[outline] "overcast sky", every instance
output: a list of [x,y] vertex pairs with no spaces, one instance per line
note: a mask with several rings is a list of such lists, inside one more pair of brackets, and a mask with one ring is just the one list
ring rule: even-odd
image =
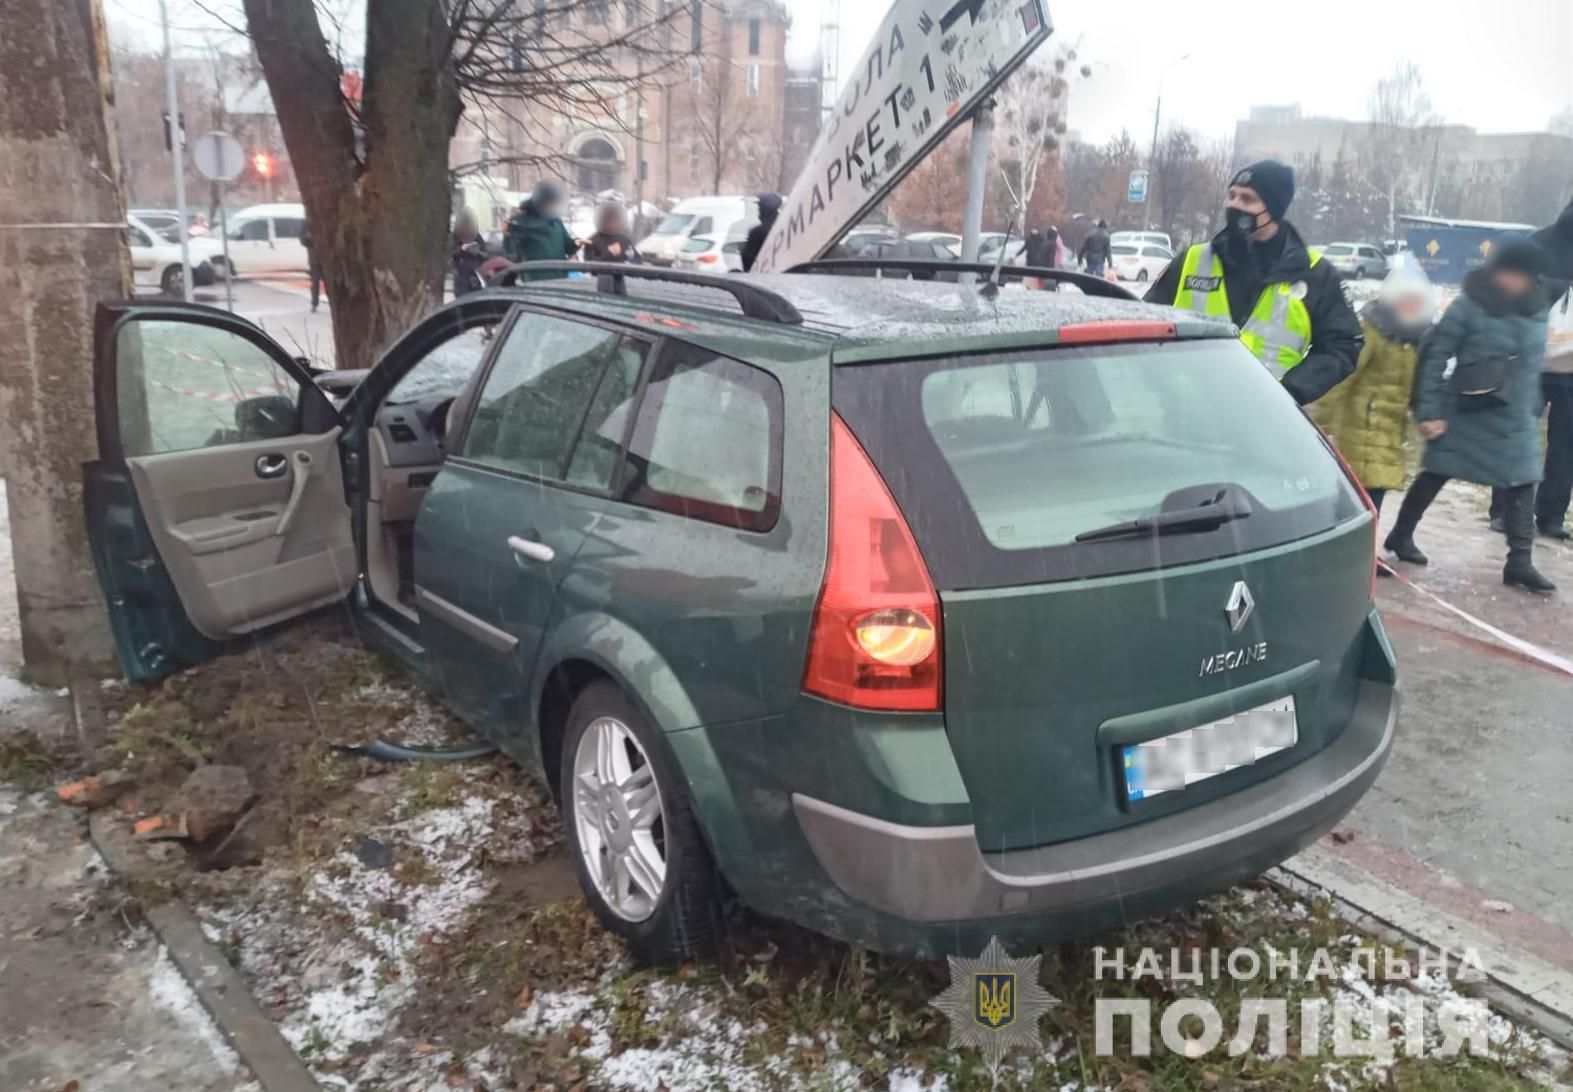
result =
[[[1486,131],[1542,130],[1559,110],[1573,109],[1573,0],[1312,0],[1308,3],[1189,4],[1163,0],[1046,0],[1055,30],[1053,41],[1076,42],[1094,74],[1073,89],[1068,124],[1088,140],[1101,140],[1127,127],[1141,144],[1149,138],[1161,72],[1164,123],[1183,123],[1212,138],[1227,138],[1251,105],[1299,103],[1306,114],[1364,118],[1371,85],[1405,57],[1419,65],[1434,108],[1444,119]],[[840,0],[841,74],[849,76],[886,9],[877,0]],[[156,47],[158,0],[104,0],[113,35]],[[793,52],[806,55],[816,47],[827,4],[822,0],[787,0],[794,17]],[[172,23],[181,28],[213,25],[204,9],[239,7],[231,0],[169,0]],[[1216,13],[1212,19],[1198,19],[1196,12]],[[332,0],[337,8],[357,0]]]

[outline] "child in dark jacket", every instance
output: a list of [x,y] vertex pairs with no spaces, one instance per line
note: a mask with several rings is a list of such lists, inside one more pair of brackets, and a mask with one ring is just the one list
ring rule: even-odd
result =
[[628,233],[626,212],[621,204],[614,202],[605,202],[597,208],[595,220],[597,230],[586,243],[581,252],[584,260],[595,262],[639,262],[639,255]]

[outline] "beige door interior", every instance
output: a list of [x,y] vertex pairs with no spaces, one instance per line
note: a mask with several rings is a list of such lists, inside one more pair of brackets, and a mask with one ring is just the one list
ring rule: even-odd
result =
[[262,344],[231,328],[149,317],[125,322],[116,338],[117,397],[122,448],[144,519],[188,616],[199,632],[216,639],[242,634],[345,597],[354,583],[355,554],[337,444],[339,429],[307,434],[301,430],[299,383]]

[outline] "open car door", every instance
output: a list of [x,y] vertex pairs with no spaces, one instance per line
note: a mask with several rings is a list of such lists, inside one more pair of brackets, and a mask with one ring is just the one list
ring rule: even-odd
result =
[[251,323],[226,312],[199,306],[126,301],[101,305],[96,316],[94,374],[99,460],[84,467],[86,519],[120,661],[129,680],[145,681],[212,657],[226,641],[341,599],[354,584],[355,555],[338,442],[341,430],[337,413],[305,368]]

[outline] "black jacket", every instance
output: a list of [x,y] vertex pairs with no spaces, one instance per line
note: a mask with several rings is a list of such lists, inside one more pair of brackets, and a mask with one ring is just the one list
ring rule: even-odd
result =
[[1088,262],[1101,261],[1107,264],[1112,257],[1110,236],[1106,230],[1101,228],[1096,228],[1084,241],[1078,253],[1078,259]]
[[[1565,292],[1568,282],[1573,282],[1573,201],[1569,202],[1554,223],[1531,234],[1530,238],[1546,253],[1546,277],[1548,281],[1561,283]],[[1554,293],[1557,285],[1553,283],[1550,288]]]
[[590,236],[582,250],[584,261],[618,263],[636,263],[641,260],[631,238],[625,234],[611,234],[598,231]]
[[[1313,403],[1355,371],[1363,341],[1361,325],[1343,293],[1340,278],[1330,263],[1324,261],[1311,266],[1309,252],[1297,231],[1289,223],[1282,223],[1279,236],[1268,244],[1251,244],[1224,231],[1212,238],[1213,251],[1222,259],[1231,320],[1243,328],[1263,290],[1271,284],[1301,282],[1307,286],[1304,302],[1312,321],[1311,343],[1305,359],[1285,375],[1283,385],[1300,405]],[[1147,301],[1173,305],[1180,288],[1180,277],[1185,255],[1181,252],[1144,296]],[[1264,253],[1270,258],[1264,271],[1260,257]]]
[[742,269],[746,272],[751,270],[779,213],[772,213],[767,216],[762,216],[761,220],[749,230],[741,253]]
[[[456,297],[481,289],[484,285],[478,269],[487,259],[484,238],[477,233],[472,239],[463,239],[457,236],[450,236],[451,260],[453,272],[453,289]],[[475,247],[472,251],[464,248],[471,244]]]
[[1057,234],[1040,233],[1035,235],[1029,234],[1025,242],[1024,253],[1026,265],[1041,268],[1052,268],[1055,264],[1057,245]]

